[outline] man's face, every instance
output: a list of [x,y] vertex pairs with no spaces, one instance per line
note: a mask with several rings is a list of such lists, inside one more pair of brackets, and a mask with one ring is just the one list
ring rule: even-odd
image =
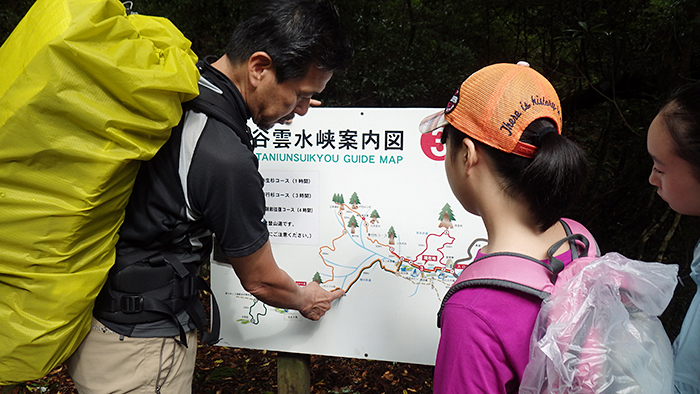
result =
[[257,100],[250,107],[253,120],[256,125],[262,129],[269,129],[276,123],[283,123],[290,120],[297,114],[302,116],[307,113],[312,96],[324,90],[333,73],[321,70],[312,65],[308,70],[306,75],[300,79],[289,79],[281,83],[277,83],[275,71],[272,69],[268,71],[260,84],[256,93]]

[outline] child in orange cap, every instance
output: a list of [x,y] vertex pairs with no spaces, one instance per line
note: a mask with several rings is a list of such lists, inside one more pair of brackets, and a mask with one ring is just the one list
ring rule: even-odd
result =
[[[467,211],[481,217],[487,231],[489,243],[477,253],[476,260],[495,253],[517,254],[549,264],[547,252],[553,244],[575,231],[590,234],[578,223],[562,217],[571,206],[584,185],[588,164],[581,149],[561,135],[562,121],[560,103],[555,90],[547,80],[523,61],[517,64],[495,64],[479,70],[464,81],[443,112],[428,117],[421,124],[421,133],[437,132],[442,128],[442,141],[446,147],[445,170],[453,193]],[[530,338],[542,299],[520,291],[497,287],[469,287],[456,292],[445,302],[440,316],[441,336],[435,368],[434,393],[517,393],[529,355]],[[553,255],[566,264],[573,260],[570,243],[564,243]]]

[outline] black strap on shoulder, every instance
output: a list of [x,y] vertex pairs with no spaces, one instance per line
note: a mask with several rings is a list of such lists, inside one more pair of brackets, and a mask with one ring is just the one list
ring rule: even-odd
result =
[[239,137],[249,150],[253,151],[253,137],[250,129],[245,122],[238,121],[230,115],[205,99],[201,93],[200,95],[182,105],[184,110],[192,110],[196,112],[202,113],[214,118],[223,123],[233,130]]
[[[588,256],[589,241],[583,234],[571,234],[554,243],[548,250],[547,253],[551,270],[553,274],[553,283],[555,283],[559,273],[564,269],[564,264],[561,260],[557,259],[554,255],[559,248],[565,243],[568,242],[572,245],[571,249],[572,255],[572,260],[580,257],[584,257]],[[580,251],[575,242],[577,240],[583,244],[583,249]]]
[[[581,234],[588,239],[589,243],[588,256],[593,256],[598,257],[601,255],[599,246],[598,246],[597,242],[591,233],[581,224],[570,219],[560,219],[559,221],[564,228],[567,235],[575,233]],[[575,246],[576,244],[573,240],[570,243],[570,248],[572,251],[572,256],[574,259],[579,257],[578,254],[578,250]],[[571,228],[572,224],[576,228]],[[571,222],[570,226],[569,222]]]

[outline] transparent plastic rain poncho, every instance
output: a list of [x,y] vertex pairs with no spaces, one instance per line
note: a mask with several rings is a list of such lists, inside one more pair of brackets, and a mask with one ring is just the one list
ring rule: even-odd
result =
[[544,301],[533,332],[530,347],[530,361],[525,370],[519,393],[647,393],[652,394],[673,393],[673,360],[671,343],[658,317],[668,305],[677,283],[678,266],[632,260],[616,253],[609,253],[593,261],[570,279],[558,284],[550,297]]

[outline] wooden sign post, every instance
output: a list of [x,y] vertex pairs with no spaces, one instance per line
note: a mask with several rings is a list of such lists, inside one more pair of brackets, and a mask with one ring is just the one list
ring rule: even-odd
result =
[[310,355],[303,354],[279,352],[277,359],[277,372],[278,394],[308,394],[310,391]]

